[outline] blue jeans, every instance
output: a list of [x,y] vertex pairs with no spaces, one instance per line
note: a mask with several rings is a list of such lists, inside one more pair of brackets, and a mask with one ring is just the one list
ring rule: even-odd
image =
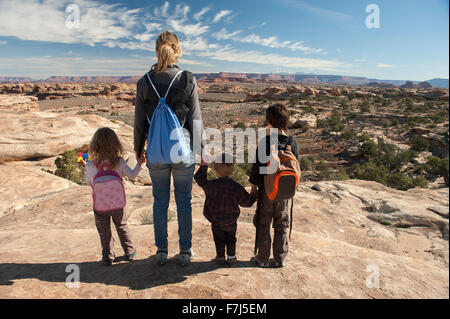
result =
[[152,182],[153,195],[154,199],[153,210],[154,232],[155,236],[155,244],[159,250],[163,249],[167,250],[168,245],[167,218],[170,196],[171,173],[173,175],[175,199],[177,207],[178,230],[180,251],[185,251],[190,249],[192,245],[192,217],[191,196],[193,177],[195,165],[193,160],[187,163],[169,164],[155,164],[147,163],[147,165]]

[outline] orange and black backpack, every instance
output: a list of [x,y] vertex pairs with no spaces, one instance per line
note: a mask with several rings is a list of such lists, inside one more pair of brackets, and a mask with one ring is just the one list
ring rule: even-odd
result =
[[[290,215],[290,228],[289,239],[290,237],[292,228],[294,196],[297,189],[301,174],[300,164],[294,154],[292,153],[290,144],[285,146],[281,150],[279,146],[278,152],[271,160],[276,161],[276,171],[271,174],[264,175],[264,186],[267,197],[271,200],[281,200],[292,199]],[[270,162],[267,164],[270,166]]]

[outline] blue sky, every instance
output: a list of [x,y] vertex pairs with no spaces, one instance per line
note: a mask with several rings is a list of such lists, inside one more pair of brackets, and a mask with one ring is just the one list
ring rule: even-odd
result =
[[[359,0],[325,1],[276,0],[180,1],[36,0],[0,0],[0,76],[29,76],[35,78],[45,78],[52,75],[143,75],[155,61],[154,46],[157,35],[164,30],[175,32],[182,42],[183,55],[179,63],[181,67],[196,72],[252,72],[265,73],[276,72],[334,74],[396,80],[425,80],[438,77],[449,78],[449,0],[401,0],[371,1]],[[370,3],[379,6],[380,28],[366,28],[366,8]],[[80,11],[80,28],[66,27],[67,5],[76,4]]]

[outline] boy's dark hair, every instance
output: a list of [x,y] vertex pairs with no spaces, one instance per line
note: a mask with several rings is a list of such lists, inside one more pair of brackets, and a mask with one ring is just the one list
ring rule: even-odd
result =
[[266,119],[269,124],[274,128],[285,130],[286,130],[289,124],[289,120],[290,114],[288,109],[285,105],[278,103],[271,106],[266,109]]
[[213,166],[214,170],[218,172],[222,177],[231,177],[234,171],[234,160],[232,155],[226,153],[222,153],[222,154],[216,157]]

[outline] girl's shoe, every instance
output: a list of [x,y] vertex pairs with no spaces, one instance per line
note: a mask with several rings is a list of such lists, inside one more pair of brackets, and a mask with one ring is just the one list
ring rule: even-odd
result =
[[179,255],[178,260],[179,265],[184,266],[186,266],[190,264],[191,262],[191,257],[193,257],[193,250],[191,249],[187,250],[182,250]]
[[125,259],[128,261],[132,261],[137,255],[137,251],[135,250],[134,252],[130,254],[125,256]]
[[158,250],[156,254],[156,261],[158,265],[165,265],[167,262],[167,258],[168,254],[167,250]]
[[250,263],[251,262],[258,266],[262,268],[268,268],[269,266],[269,262],[265,262],[265,263],[261,261],[255,256],[250,259]]

